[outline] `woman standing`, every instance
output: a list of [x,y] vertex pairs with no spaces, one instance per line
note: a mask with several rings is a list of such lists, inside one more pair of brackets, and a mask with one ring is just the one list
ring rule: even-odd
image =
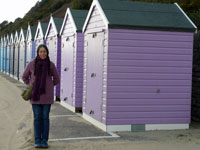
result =
[[34,126],[35,148],[48,148],[49,125],[49,115],[51,106],[54,102],[54,86],[60,82],[58,71],[56,69],[55,64],[50,61],[48,48],[44,45],[40,45],[37,49],[37,54],[36,58],[31,61],[27,66],[23,74],[22,78],[25,84],[30,85],[34,85],[30,102],[32,104],[32,108],[34,116]]

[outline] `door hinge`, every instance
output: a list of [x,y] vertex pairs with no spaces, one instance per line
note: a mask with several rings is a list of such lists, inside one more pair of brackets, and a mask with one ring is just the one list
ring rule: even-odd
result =
[[73,93],[71,93],[71,98],[73,98]]
[[85,41],[85,46],[88,46],[88,41]]
[[102,40],[102,45],[105,46],[105,39]]

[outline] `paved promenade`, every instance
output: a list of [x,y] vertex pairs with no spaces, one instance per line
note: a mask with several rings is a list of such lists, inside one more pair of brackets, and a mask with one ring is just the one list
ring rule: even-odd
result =
[[[83,119],[80,114],[73,113],[60,105],[61,104],[57,103],[52,106],[50,117],[50,132],[49,149],[52,150],[134,150],[195,150],[199,150],[200,146],[200,123],[192,123],[192,124],[189,130],[163,131],[135,132],[126,132],[106,133],[102,131]],[[0,142],[0,150],[34,150],[32,139],[31,140],[32,134],[31,130],[32,126],[32,114],[31,105],[27,102],[23,101],[20,96],[21,90],[25,87],[24,84],[0,72]]]

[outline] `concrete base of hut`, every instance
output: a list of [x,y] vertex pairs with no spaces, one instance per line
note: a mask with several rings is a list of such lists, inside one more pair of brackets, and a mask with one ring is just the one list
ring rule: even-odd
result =
[[63,101],[61,101],[60,104],[64,107],[68,109],[73,112],[75,112],[76,108],[75,110],[75,107],[73,107],[65,102]]
[[13,78],[17,80],[18,80],[18,77],[14,76]]
[[130,131],[135,132],[142,131],[159,130],[176,130],[185,129],[189,129],[189,124],[140,124],[120,125],[106,125],[96,120],[85,113],[83,113],[82,117],[86,120],[93,124],[99,128],[106,132],[125,131]]

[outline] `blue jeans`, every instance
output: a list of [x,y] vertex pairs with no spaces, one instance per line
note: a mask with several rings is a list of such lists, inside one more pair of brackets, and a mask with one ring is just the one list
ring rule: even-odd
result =
[[34,132],[35,142],[36,144],[40,144],[40,143],[44,142],[44,143],[48,141],[49,133],[49,115],[51,107],[51,104],[32,104],[32,107],[34,115]]

